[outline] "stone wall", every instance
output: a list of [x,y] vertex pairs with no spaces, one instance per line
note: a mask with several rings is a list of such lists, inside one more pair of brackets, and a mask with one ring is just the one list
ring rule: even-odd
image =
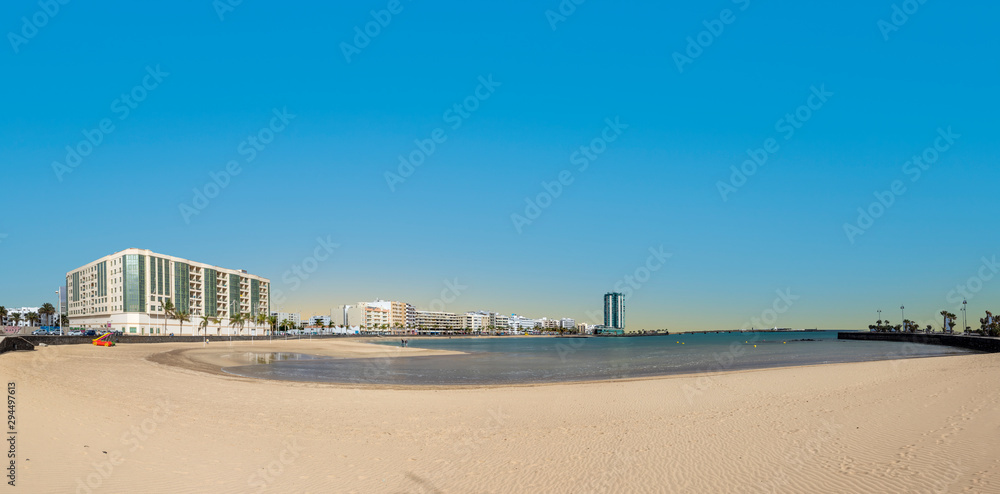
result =
[[938,334],[910,333],[885,333],[863,332],[842,332],[838,334],[838,339],[851,340],[882,341],[904,342],[957,347],[992,353],[1000,352],[1000,338]]

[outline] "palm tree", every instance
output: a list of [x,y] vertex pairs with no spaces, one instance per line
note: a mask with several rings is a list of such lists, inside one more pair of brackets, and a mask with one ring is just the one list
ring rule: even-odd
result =
[[190,322],[190,314],[185,311],[175,311],[174,314],[174,318],[178,320],[180,324],[179,336],[182,336],[183,332],[183,322]]
[[38,311],[39,316],[47,316],[51,325],[55,325],[54,317],[56,310],[54,306],[50,303],[44,303]]
[[951,313],[946,310],[940,312],[944,319],[943,328],[943,332],[948,332],[950,328],[954,327],[954,322],[957,316],[955,314]]
[[22,316],[20,312],[15,312],[10,315],[11,319],[13,319],[14,323],[15,326],[19,326],[20,321]]
[[26,316],[27,320],[29,321],[31,326],[35,326],[38,321],[40,320],[40,315],[36,312],[29,312]]
[[1000,336],[1000,318],[994,316],[992,312],[986,310],[986,318],[980,319],[981,325],[981,329],[978,331],[980,335],[987,336]]
[[273,334],[276,329],[277,323],[278,323],[277,318],[277,316],[267,316],[267,323],[270,328],[270,332],[273,336]]
[[212,323],[218,325],[217,332],[217,336],[221,336],[222,318],[217,316],[211,319]]
[[239,326],[242,324],[243,320],[242,314],[238,313],[234,313],[229,319],[229,325],[233,327],[234,331],[237,326]]
[[201,315],[201,320],[199,324],[199,334],[201,334],[203,330],[207,336],[207,327],[210,321],[210,318],[205,314]]
[[4,306],[0,306],[0,325],[6,325],[6,319],[8,315],[8,311]]
[[164,334],[168,333],[167,332],[167,320],[173,317],[175,309],[174,305],[171,299],[168,298],[163,304],[162,308],[164,315]]
[[259,312],[256,317],[256,324],[258,325],[262,325],[267,323],[268,321],[268,316],[261,312]]

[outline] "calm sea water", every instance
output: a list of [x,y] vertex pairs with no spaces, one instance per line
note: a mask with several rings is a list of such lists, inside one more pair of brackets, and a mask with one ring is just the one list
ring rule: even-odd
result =
[[461,351],[467,355],[420,357],[396,357],[392,346],[399,346],[400,339],[385,338],[374,341],[387,346],[385,354],[366,359],[321,358],[290,353],[249,355],[248,361],[256,364],[224,368],[226,372],[248,377],[297,381],[415,385],[489,385],[597,380],[832,363],[868,361],[978,353],[969,350],[940,346],[887,342],[837,340],[834,331],[812,332],[702,334],[622,338],[454,338],[410,339],[409,347]]

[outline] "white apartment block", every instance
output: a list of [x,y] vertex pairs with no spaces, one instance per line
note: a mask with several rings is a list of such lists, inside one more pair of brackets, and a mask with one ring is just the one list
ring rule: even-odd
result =
[[349,327],[378,331],[389,331],[415,327],[415,308],[411,305],[403,302],[382,300],[381,299],[371,302],[359,302],[353,305],[343,306],[343,319],[337,323]]
[[293,324],[296,327],[300,326],[301,322],[301,317],[300,313],[280,312],[271,312],[270,315],[276,317],[278,325],[281,325],[282,321],[287,320]]
[[460,330],[466,321],[463,315],[453,313],[434,311],[416,311],[416,327],[422,329],[431,330],[435,329],[440,330]]
[[[68,301],[68,315],[71,327],[113,330],[138,335],[199,334],[202,317],[210,318],[206,333],[219,335],[261,333],[267,326],[248,321],[242,329],[229,325],[231,316],[241,314],[255,319],[258,314],[270,314],[269,279],[249,274],[244,270],[233,270],[140,249],[131,248],[102,258],[67,273]],[[176,312],[190,314],[190,321],[183,323],[166,315],[163,304],[171,300]]]
[[520,316],[516,314],[512,314],[509,318],[509,324],[512,329],[521,331],[534,329],[543,326],[543,321],[541,320],[532,319]]
[[490,325],[490,316],[488,312],[479,311],[481,312],[468,312],[463,315],[464,322],[462,327],[469,329],[473,332],[481,332],[487,329]]
[[[34,312],[37,313],[40,309],[40,307],[23,307],[19,308],[7,308],[8,314],[4,320],[4,325],[23,327],[27,327],[31,324],[27,319],[27,314]],[[39,314],[40,318],[39,326],[50,325],[50,318],[47,316]],[[19,314],[19,319],[15,325],[14,314]]]
[[314,316],[310,318],[309,323],[310,326],[315,326],[320,325],[325,326],[329,326],[332,317],[324,315]]
[[560,328],[567,330],[576,330],[576,323],[574,319],[570,318],[562,318],[560,321]]

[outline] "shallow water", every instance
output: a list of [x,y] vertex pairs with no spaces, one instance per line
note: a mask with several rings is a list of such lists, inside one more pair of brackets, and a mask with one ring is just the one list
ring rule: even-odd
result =
[[[256,365],[226,367],[226,372],[248,377],[299,381],[409,385],[491,385],[598,380],[833,363],[869,361],[978,353],[968,350],[941,346],[888,342],[836,340],[837,331],[811,332],[701,334],[620,338],[454,338],[410,339],[410,347],[459,351],[468,355],[409,357],[397,357],[391,348],[381,357],[362,359],[324,358],[280,360],[275,359]],[[390,347],[399,345],[399,339],[375,342]]]

